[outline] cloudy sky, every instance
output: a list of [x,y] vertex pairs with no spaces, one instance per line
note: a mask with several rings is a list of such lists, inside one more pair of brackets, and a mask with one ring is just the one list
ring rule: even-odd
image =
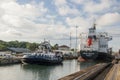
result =
[[[97,27],[98,31],[106,32],[106,30],[109,34],[113,35],[113,39],[110,43],[110,46],[114,48],[114,50],[116,50],[120,48],[120,0],[0,0],[0,39],[3,40],[7,41],[14,40],[23,41],[36,42],[40,42],[44,40],[44,37],[46,40],[50,40],[52,44],[58,43],[59,44],[65,44],[69,46],[69,37],[71,31],[71,33],[72,38],[73,38],[75,38],[76,34],[76,27],[74,26],[78,26],[77,31],[78,35],[82,32],[87,32],[87,29],[92,26],[94,21],[96,20]],[[72,43],[73,48],[75,44],[75,40],[73,39],[72,42]],[[78,42],[79,44],[79,39]]]

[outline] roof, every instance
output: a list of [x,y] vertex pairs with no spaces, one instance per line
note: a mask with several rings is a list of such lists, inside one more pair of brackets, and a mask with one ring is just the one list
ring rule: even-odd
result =
[[21,53],[26,52],[30,52],[30,50],[26,48],[7,48],[10,50],[14,52]]
[[67,48],[71,48],[66,45],[62,45],[60,46],[59,47],[59,48],[63,47]]

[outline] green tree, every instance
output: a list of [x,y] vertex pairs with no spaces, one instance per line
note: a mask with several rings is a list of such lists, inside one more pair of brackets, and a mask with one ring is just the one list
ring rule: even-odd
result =
[[35,51],[38,47],[39,45],[35,43],[27,43],[27,48],[31,50],[31,51]]
[[58,50],[59,45],[57,44],[56,44],[51,48],[54,50]]
[[0,44],[0,51],[2,51],[7,49],[5,45]]
[[27,48],[33,51],[37,48],[38,48],[39,44],[37,43],[23,42],[25,41],[20,42],[16,40],[15,41],[11,41],[7,42],[0,40],[0,50],[7,50],[8,47],[23,48]]

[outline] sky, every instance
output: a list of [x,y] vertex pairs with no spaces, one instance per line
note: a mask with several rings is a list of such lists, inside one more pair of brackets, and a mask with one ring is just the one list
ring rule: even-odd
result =
[[75,47],[76,27],[77,26],[78,26],[77,30],[77,34],[78,38],[77,42],[79,45],[80,40],[79,39],[79,34],[83,32],[87,32],[88,28],[92,27],[92,26],[94,22],[98,25],[96,25],[98,32],[107,32],[111,35],[113,36],[113,40],[109,42],[111,48],[112,46],[114,51],[118,51],[119,48],[120,50],[120,0],[0,0],[0,40],[8,41],[15,40],[22,41],[37,42],[39,43],[45,39],[46,40],[50,40],[51,44],[53,44],[53,45],[57,43],[60,45],[64,44],[69,46],[70,44],[70,34],[71,32],[72,42],[71,40],[72,47]]

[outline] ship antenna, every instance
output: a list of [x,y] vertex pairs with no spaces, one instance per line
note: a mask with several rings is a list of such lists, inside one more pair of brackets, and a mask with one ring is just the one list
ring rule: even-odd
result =
[[93,28],[96,29],[96,23],[94,23]]
[[93,29],[96,29],[96,19],[94,17],[93,22]]
[[71,48],[71,31],[70,33],[70,50]]
[[93,26],[94,29],[96,29],[96,19],[94,19]]

